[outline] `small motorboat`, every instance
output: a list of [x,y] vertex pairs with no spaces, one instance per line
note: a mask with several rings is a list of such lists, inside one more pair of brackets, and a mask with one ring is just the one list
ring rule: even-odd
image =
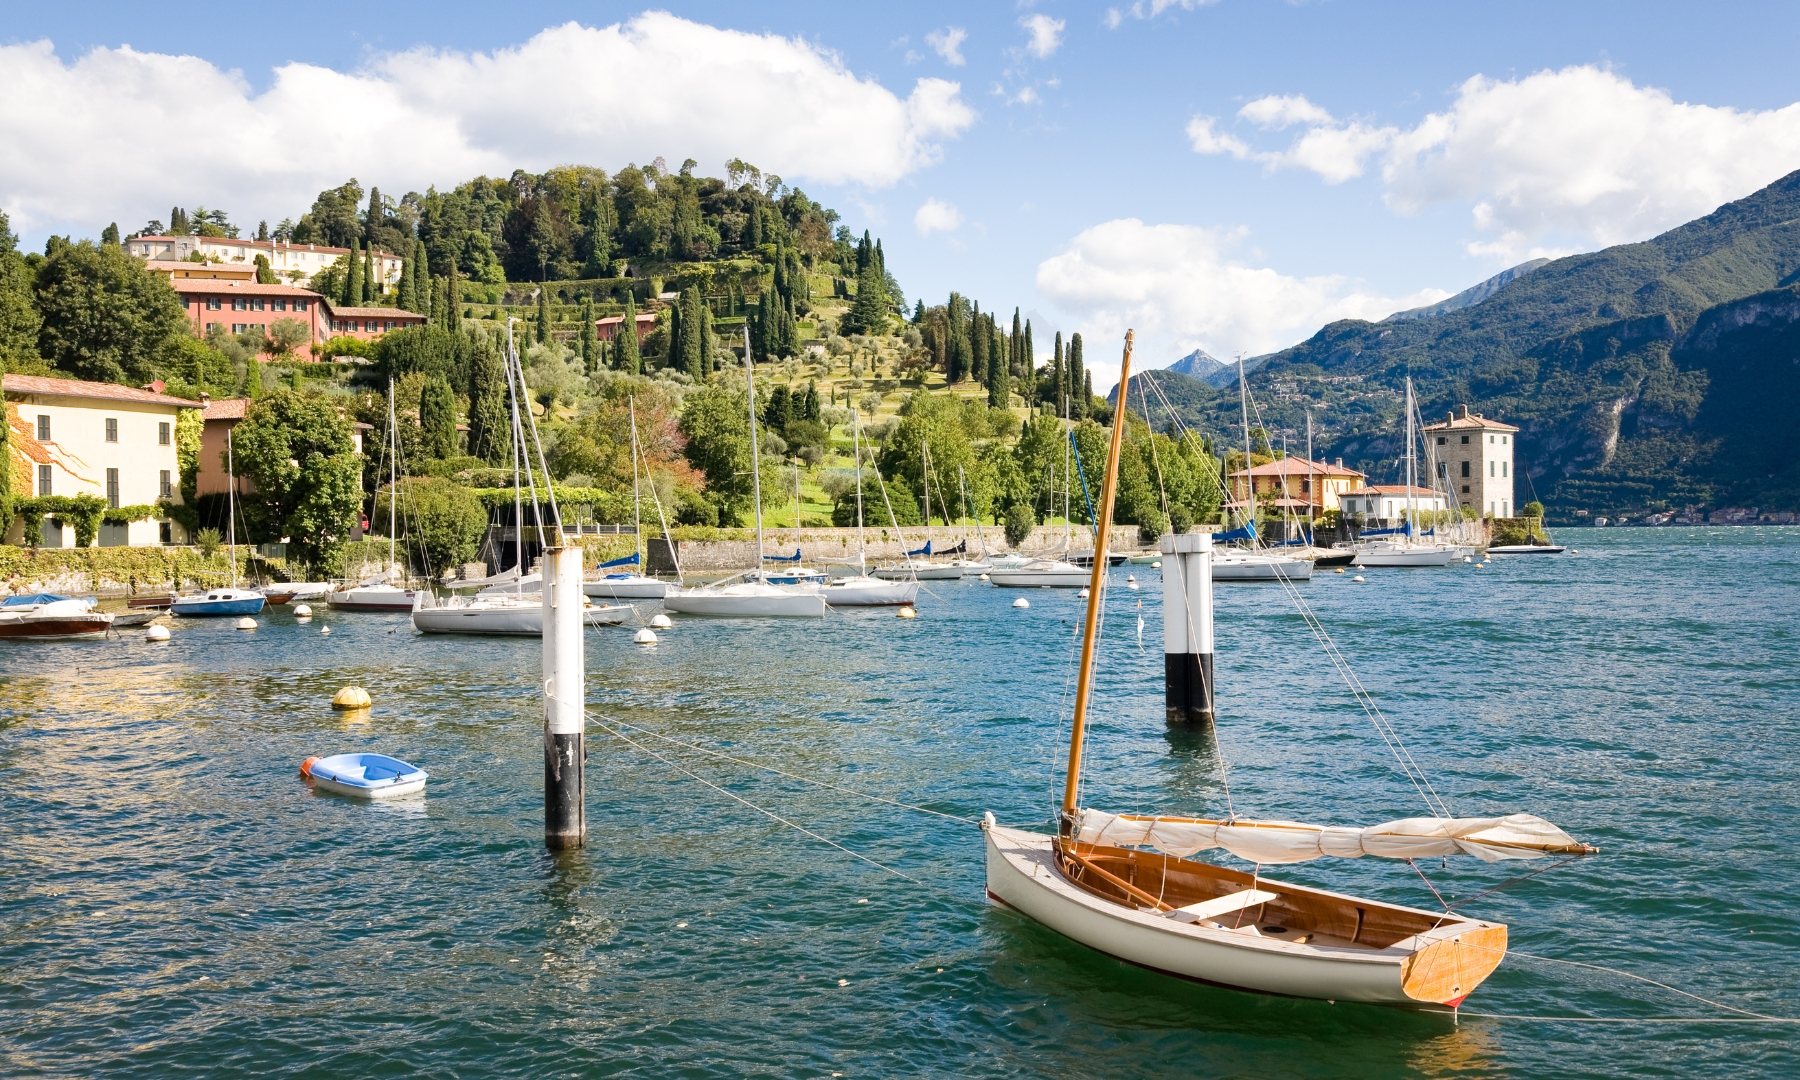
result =
[[29,597],[12,597],[0,606],[0,639],[17,640],[68,640],[105,637],[113,621],[114,615],[96,611],[88,600],[56,597],[51,594],[37,594]]
[[329,582],[288,582],[267,585],[258,590],[266,597],[269,604],[279,606],[295,602],[311,602],[323,600],[333,589]]
[[260,613],[268,600],[261,592],[233,587],[222,587],[191,595],[174,597],[170,609],[173,614],[186,617],[251,616]]
[[141,609],[154,609],[166,612],[173,603],[174,597],[169,595],[160,596],[141,596],[128,598],[127,607],[134,610]]
[[141,609],[119,613],[114,613],[111,626],[116,629],[122,629],[143,626],[153,623],[168,613],[164,610],[150,609]]
[[365,583],[355,587],[327,593],[326,602],[335,609],[347,611],[396,612],[411,611],[414,605],[415,591],[384,583]]
[[1488,555],[1500,555],[1504,556],[1519,555],[1557,554],[1565,552],[1565,546],[1550,544],[1527,544],[1523,545],[1513,545],[1491,546],[1486,549]]
[[1082,588],[1090,585],[1091,571],[1068,562],[1054,559],[1037,559],[1028,561],[1016,568],[1002,568],[997,561],[989,576],[991,584],[1001,587],[1033,587]]
[[[1084,569],[1092,567],[1094,555],[1092,551],[1068,556],[1067,561]],[[1131,559],[1127,554],[1109,552],[1106,557],[1108,567],[1115,567],[1126,564]]]
[[404,796],[422,791],[428,779],[428,773],[410,764],[388,756],[371,753],[352,753],[321,758],[309,757],[300,767],[301,775],[312,782],[316,788],[353,798],[382,799]]

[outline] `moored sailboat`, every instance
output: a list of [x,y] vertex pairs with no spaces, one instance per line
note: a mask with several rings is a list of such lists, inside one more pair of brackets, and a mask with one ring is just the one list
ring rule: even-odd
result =
[[[397,512],[401,495],[398,485],[398,442],[393,381],[389,379],[389,393],[390,522],[389,527],[390,551],[389,566],[382,572],[364,578],[352,587],[348,585],[327,594],[325,601],[335,610],[367,612],[407,612],[415,607],[416,591],[406,588],[397,558]],[[401,585],[393,584],[396,578],[401,578]]]
[[268,600],[260,591],[238,588],[235,552],[235,492],[236,486],[231,431],[228,427],[226,435],[228,490],[228,557],[231,569],[230,585],[172,598],[170,609],[174,615],[193,617],[218,616],[254,616],[262,611]]
[[[1592,853],[1555,826],[1530,814],[1458,819],[1428,798],[1434,814],[1365,828],[1322,827],[1293,822],[1113,814],[1079,805],[1083,755],[1105,581],[1103,567],[1095,566],[1086,611],[1058,831],[1052,836],[998,825],[990,813],[984,819],[988,896],[1083,944],[1142,967],[1237,988],[1309,998],[1456,1007],[1498,966],[1506,950],[1507,927],[1447,910],[1434,912],[1264,879],[1262,867],[1328,857],[1413,859],[1469,853],[1485,861]],[[1113,508],[1123,422],[1112,433],[1098,523],[1098,548],[1103,550]],[[1256,865],[1250,873],[1191,860],[1189,856],[1217,847]],[[1132,336],[1127,334],[1116,415],[1123,416],[1130,371]],[[1201,575],[1210,571],[1211,541],[1208,536],[1195,555]]]
[[856,515],[858,543],[858,571],[855,575],[832,579],[825,588],[825,601],[832,606],[900,606],[914,604],[919,588],[917,579],[887,580],[868,574],[864,528],[859,413],[853,407],[853,460],[855,468]]

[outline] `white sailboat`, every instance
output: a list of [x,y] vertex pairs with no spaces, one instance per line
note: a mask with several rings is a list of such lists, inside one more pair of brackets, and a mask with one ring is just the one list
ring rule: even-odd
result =
[[231,582],[228,586],[173,598],[170,608],[172,614],[183,616],[252,616],[262,611],[268,599],[259,591],[238,588],[235,553],[235,475],[232,448],[231,429],[227,428],[229,562],[231,567]]
[[1360,567],[1443,567],[1464,556],[1458,545],[1415,536],[1418,520],[1417,494],[1420,490],[1416,485],[1413,387],[1409,376],[1406,381],[1405,421],[1407,505],[1403,524],[1389,534],[1372,539],[1359,539],[1350,546],[1357,553],[1353,564]]
[[[603,564],[592,571],[583,582],[583,594],[593,598],[632,600],[662,600],[669,587],[669,583],[640,573],[645,553],[641,538],[641,499],[639,475],[640,450],[636,425],[634,399],[628,398],[633,466],[634,551],[630,559]],[[640,569],[609,572],[614,566],[634,565]]]
[[[427,590],[420,590],[411,613],[412,625],[421,633],[438,634],[543,636],[545,603],[541,574],[520,575],[516,572],[523,564],[520,463],[523,457],[535,507],[539,505],[520,418],[520,404],[524,399],[524,376],[513,345],[511,320],[507,322],[508,350],[504,365],[508,380],[515,475],[515,565],[511,582],[484,588],[473,599],[457,595],[440,599]],[[628,604],[595,606],[584,596],[582,619],[590,627],[622,624],[634,611]],[[544,464],[541,443],[537,443],[534,419],[531,438],[537,447],[540,466]],[[538,514],[539,542],[544,546],[541,518]],[[558,531],[561,527],[560,512],[555,513]],[[549,493],[554,507],[554,492]]]
[[388,568],[379,574],[365,578],[355,586],[333,591],[327,594],[326,602],[336,610],[355,611],[409,611],[414,608],[416,600],[415,591],[393,584],[394,579],[401,576],[397,556],[397,509],[401,495],[397,483],[397,465],[398,451],[393,379],[389,379],[390,529],[390,558]]
[[681,614],[746,617],[823,617],[827,610],[822,586],[815,584],[780,585],[756,580],[733,581],[761,572],[765,554],[754,382],[754,360],[746,327],[744,343],[757,541],[757,565],[753,570],[711,585],[668,588],[663,599],[664,609]]
[[1258,534],[1255,515],[1255,481],[1251,471],[1253,438],[1248,418],[1248,399],[1247,384],[1240,355],[1238,359],[1240,371],[1240,404],[1244,441],[1246,522],[1240,528],[1243,536],[1232,533],[1229,539],[1246,539],[1250,548],[1226,548],[1215,551],[1213,562],[1213,579],[1220,582],[1277,582],[1310,579],[1315,568],[1311,560],[1298,555],[1264,548]]
[[[949,565],[959,568],[964,576],[977,575],[990,571],[993,567],[989,550],[986,544],[979,514],[973,514],[973,518],[980,550],[980,557],[972,559],[964,555],[952,560]],[[958,464],[959,492],[962,499],[961,508],[964,515],[968,517],[971,508],[964,468]],[[962,543],[965,549],[967,537],[966,531]]]
[[[1072,475],[1071,448],[1067,399],[1065,395],[1064,438],[1064,497],[1065,543],[1058,554],[1032,558],[1015,553],[1013,557],[990,560],[989,582],[996,587],[1036,588],[1083,588],[1090,584],[1090,571],[1065,558],[1073,542],[1070,509]],[[1098,564],[1104,573],[1109,560],[1100,560]],[[1104,550],[1103,545],[1097,542],[1095,550]]]
[[825,589],[825,600],[831,606],[885,606],[910,605],[915,602],[919,588],[917,580],[888,581],[872,576],[867,572],[864,528],[860,446],[860,420],[858,411],[852,407],[853,431],[853,457],[856,480],[856,509],[859,549],[857,574],[831,580]]
[[[1423,858],[1469,853],[1486,861],[1593,853],[1550,823],[1530,815],[1458,819],[1441,812],[1365,828],[1322,827],[1293,822],[1115,814],[1080,806],[1080,781],[1105,572],[1095,566],[1085,618],[1065,782],[1056,836],[1003,827],[984,815],[988,896],[1087,946],[1146,968],[1241,989],[1299,997],[1455,1008],[1499,965],[1506,949],[1507,926],[1446,911],[1434,912],[1264,879],[1262,867],[1332,857]],[[1112,434],[1098,524],[1103,548],[1115,494],[1123,423]],[[1248,873],[1192,860],[1189,856],[1218,847],[1256,866]],[[1132,337],[1128,331],[1120,381],[1119,417],[1129,383]],[[1199,551],[1200,572],[1205,573],[1209,541]]]

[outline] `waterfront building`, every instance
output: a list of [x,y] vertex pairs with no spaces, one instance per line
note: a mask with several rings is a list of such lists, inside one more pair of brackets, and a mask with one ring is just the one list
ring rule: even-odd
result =
[[1471,413],[1465,403],[1449,414],[1444,422],[1425,426],[1422,431],[1438,458],[1438,481],[1449,484],[1461,508],[1483,515],[1505,518],[1514,516],[1516,509],[1514,498],[1514,439],[1520,428]]
[[[330,266],[350,251],[345,248],[274,241],[184,235],[180,236],[139,236],[123,242],[128,253],[157,262],[181,261],[196,253],[219,265],[254,268],[255,257],[260,254],[268,260],[272,270],[293,285],[309,281],[317,272]],[[390,287],[398,285],[403,264],[401,256],[376,250],[373,254],[376,281]]]
[[[103,498],[111,508],[181,502],[175,433],[180,410],[201,408],[201,403],[173,397],[151,389],[137,389],[111,384],[6,373],[0,385],[3,389],[9,430],[7,465],[13,470],[14,491],[23,497],[92,495]],[[96,539],[99,546],[141,546],[188,542],[180,525],[159,514],[153,519],[122,524],[102,524]],[[50,515],[39,524],[42,547],[72,546],[75,542],[73,525]],[[6,542],[23,542],[24,522],[16,519],[8,528]]]
[[1247,487],[1254,499],[1273,495],[1277,507],[1315,516],[1340,508],[1340,496],[1363,485],[1364,473],[1344,467],[1341,458],[1334,464],[1295,457],[1286,457],[1230,473],[1231,503],[1240,508],[1244,503]]
[[1365,523],[1390,522],[1397,524],[1405,519],[1409,507],[1422,514],[1444,511],[1448,508],[1443,493],[1420,487],[1409,489],[1405,484],[1362,487],[1348,492],[1340,497],[1340,508],[1345,516],[1360,515]]

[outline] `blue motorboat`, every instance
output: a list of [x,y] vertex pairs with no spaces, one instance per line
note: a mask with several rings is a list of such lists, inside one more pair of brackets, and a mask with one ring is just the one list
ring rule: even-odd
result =
[[261,612],[268,599],[260,592],[230,587],[221,587],[203,592],[174,598],[171,605],[171,612],[178,616],[251,616]]
[[317,788],[355,798],[375,799],[396,797],[415,793],[424,789],[429,773],[410,764],[388,756],[372,753],[353,753],[320,758],[308,758],[301,766],[301,775],[311,780]]

